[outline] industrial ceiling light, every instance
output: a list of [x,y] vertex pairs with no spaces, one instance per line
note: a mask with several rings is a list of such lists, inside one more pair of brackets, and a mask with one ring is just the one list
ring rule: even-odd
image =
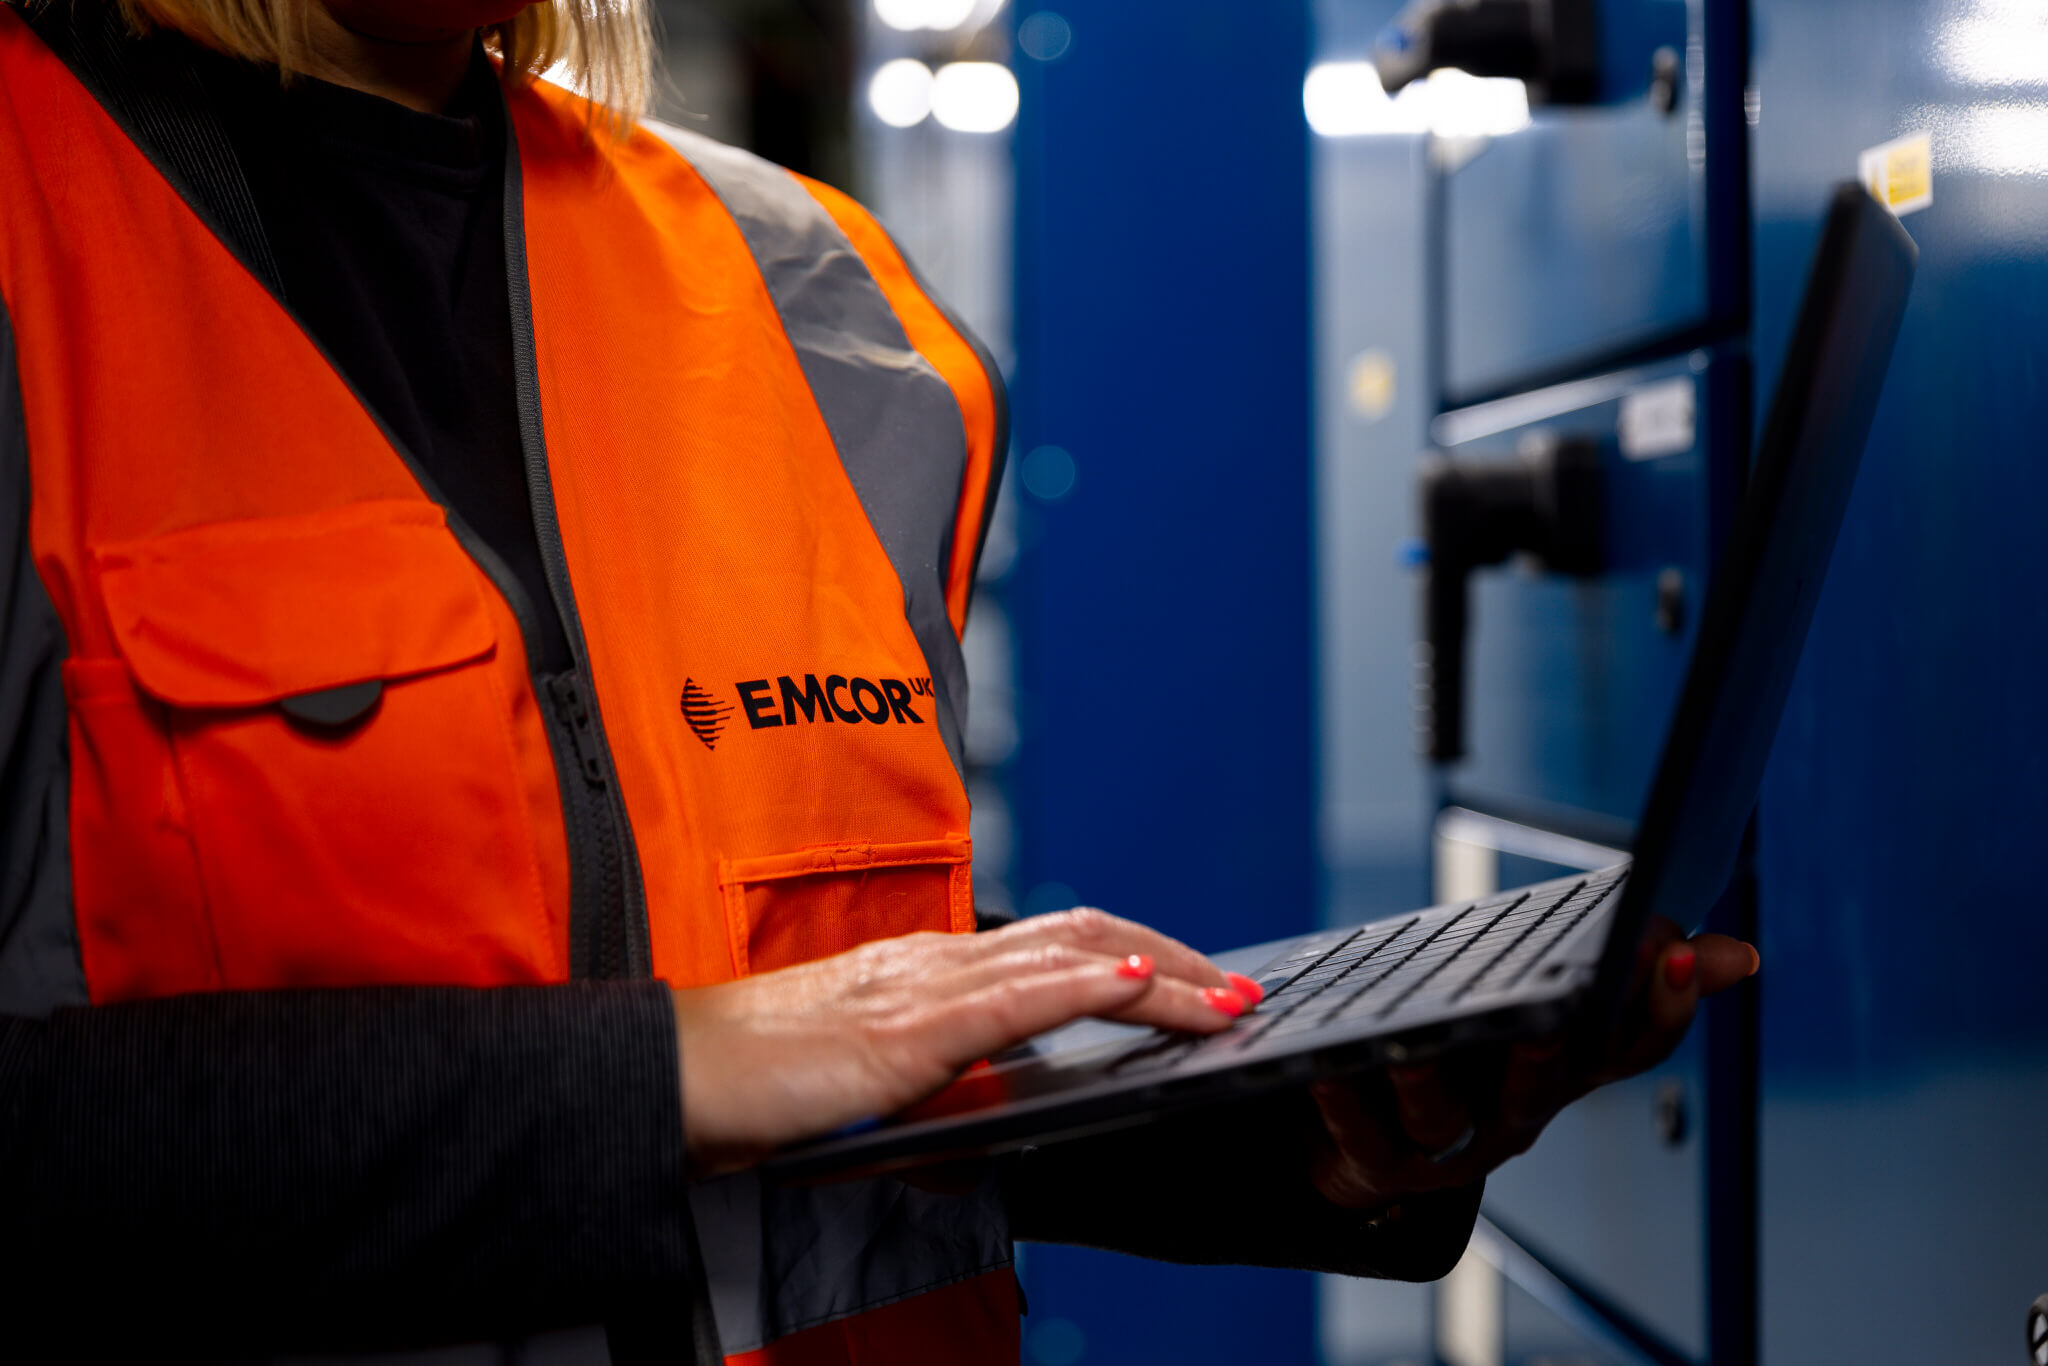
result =
[[889,61],[878,68],[869,82],[868,91],[869,104],[876,117],[891,127],[908,128],[923,122],[933,111],[935,79],[933,72],[922,62],[907,58]]
[[1336,137],[1392,133],[1431,133],[1446,140],[1506,136],[1531,123],[1527,86],[1521,81],[1507,78],[1478,78],[1454,69],[1442,69],[1404,87],[1396,96],[1388,97],[1375,66],[1365,62],[1329,62],[1312,67],[1303,84],[1304,113],[1311,127],[1318,135]]
[[943,32],[956,30],[966,25],[980,6],[980,0],[874,0],[875,15],[888,27],[901,31],[931,30]]
[[1392,104],[1371,62],[1324,62],[1312,68],[1305,78],[1303,90],[1304,112],[1313,131],[1320,135],[1332,137],[1395,131]]
[[973,133],[996,133],[1008,128],[1015,120],[1019,105],[1019,88],[1013,73],[1004,65],[987,62],[954,62],[938,69],[932,89],[932,112],[940,124],[955,131]]

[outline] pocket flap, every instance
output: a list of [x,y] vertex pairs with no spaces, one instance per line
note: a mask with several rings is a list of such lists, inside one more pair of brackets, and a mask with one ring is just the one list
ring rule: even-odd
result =
[[379,500],[306,515],[209,524],[168,535],[98,548],[95,561],[115,641],[141,688],[164,701],[191,707],[246,707],[374,679],[395,679],[448,667],[490,653],[496,640],[472,564],[446,527],[443,510],[432,503]]
[[971,839],[963,835],[883,843],[851,842],[810,846],[783,854],[721,860],[719,869],[734,974],[742,977],[828,957],[872,941],[920,931],[967,933],[974,929]]
[[858,843],[812,846],[786,854],[721,861],[721,884],[728,886],[828,874],[890,868],[968,863],[972,855],[972,841],[965,836],[931,840],[882,844]]

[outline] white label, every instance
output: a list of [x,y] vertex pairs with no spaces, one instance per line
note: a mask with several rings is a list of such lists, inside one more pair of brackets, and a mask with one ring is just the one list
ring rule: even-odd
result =
[[1618,436],[1621,453],[1630,460],[1646,460],[1685,452],[1693,449],[1696,439],[1696,384],[1690,376],[1682,376],[1650,384],[1626,394],[1619,403]]
[[1900,216],[1928,207],[1932,202],[1932,147],[1930,134],[1920,131],[1865,151],[1859,156],[1858,178],[1878,201]]

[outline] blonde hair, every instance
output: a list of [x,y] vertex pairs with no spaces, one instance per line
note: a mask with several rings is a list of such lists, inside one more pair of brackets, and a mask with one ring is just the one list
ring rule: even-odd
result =
[[[592,100],[592,120],[608,123],[615,134],[623,134],[647,107],[651,90],[654,47],[646,0],[539,0],[506,22],[486,27],[481,34],[486,48],[502,59],[501,78],[513,86],[531,81],[559,63],[566,83]],[[138,32],[157,27],[175,30],[229,55],[276,66],[287,77],[307,70],[306,9],[319,0],[117,0],[124,14]]]

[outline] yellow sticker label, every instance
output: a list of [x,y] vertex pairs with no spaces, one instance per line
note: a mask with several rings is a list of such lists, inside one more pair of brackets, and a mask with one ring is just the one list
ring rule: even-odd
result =
[[1932,143],[1928,132],[1911,134],[1865,151],[1859,156],[1859,179],[1867,186],[1874,197],[1900,216],[1928,207],[1932,202]]
[[1347,390],[1353,412],[1370,424],[1386,417],[1394,407],[1398,392],[1396,367],[1393,357],[1386,351],[1374,348],[1360,353],[1351,363],[1347,377]]

